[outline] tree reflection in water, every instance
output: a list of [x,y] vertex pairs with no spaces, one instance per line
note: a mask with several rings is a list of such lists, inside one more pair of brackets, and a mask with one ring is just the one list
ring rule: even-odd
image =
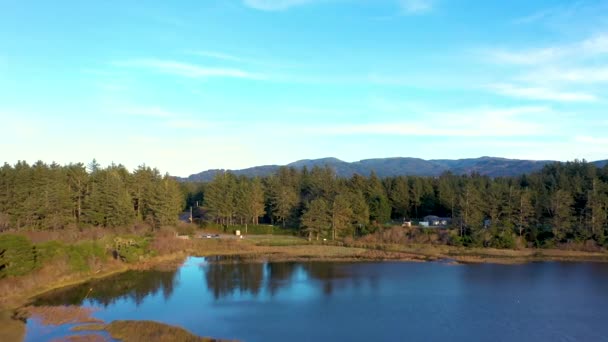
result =
[[[315,280],[314,284],[326,295],[332,295],[336,290],[346,286],[358,287],[364,273],[354,272],[352,267],[348,264],[328,262],[309,262],[305,263],[287,262],[266,263],[262,262],[250,262],[238,256],[226,257],[206,257],[206,262],[182,266],[187,268],[192,267],[200,272],[206,282],[209,293],[216,299],[245,294],[257,297],[262,294],[272,297],[278,294],[282,288],[289,288],[296,280]],[[36,298],[33,305],[77,305],[88,304],[107,307],[121,300],[127,299],[139,306],[145,301],[146,297],[161,293],[167,301],[179,285],[178,270],[165,271],[149,270],[147,271],[130,271],[114,276],[89,282],[76,286],[53,291]],[[375,272],[367,272],[366,278],[374,284]]]
[[169,299],[177,285],[177,270],[167,271],[162,271],[150,270],[148,271],[130,271],[111,277],[88,282],[77,286],[56,290],[38,297],[34,302],[34,305],[81,305],[87,302],[94,305],[101,305],[106,307],[122,299],[130,299],[138,306],[142,303],[147,296],[156,294],[161,291],[165,299]]
[[213,294],[216,299],[232,295],[237,291],[241,293],[249,293],[256,297],[262,288],[264,277],[264,263],[245,262],[238,256],[207,257],[208,264],[201,266],[206,278],[207,286]]
[[277,294],[280,288],[287,286],[291,283],[292,278],[297,268],[297,264],[292,262],[267,263],[265,267],[267,272],[266,273],[270,280],[267,282],[268,286],[268,291],[272,297]]
[[207,258],[208,263],[201,265],[201,269],[204,273],[208,288],[213,294],[214,298],[218,299],[236,294],[249,294],[255,297],[264,292],[272,296],[276,295],[281,288],[290,286],[296,273],[302,272],[304,276],[318,281],[322,284],[321,288],[326,295],[331,295],[336,288],[344,285],[338,280],[349,279],[349,284],[359,284],[358,273],[349,272],[350,268],[338,263],[322,262],[297,263],[293,262],[278,262],[272,263],[250,262],[238,256],[219,256]]

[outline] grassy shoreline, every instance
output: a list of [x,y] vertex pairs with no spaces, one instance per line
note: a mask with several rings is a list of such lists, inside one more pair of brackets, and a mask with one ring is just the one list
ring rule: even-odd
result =
[[107,269],[99,272],[76,273],[66,277],[27,289],[20,289],[19,293],[0,293],[2,300],[0,310],[12,310],[24,305],[34,297],[56,289],[80,284],[91,280],[104,278],[130,270],[142,270],[161,267],[177,267],[189,256],[201,257],[239,255],[244,261],[255,262],[268,261],[272,262],[317,261],[335,262],[339,261],[360,262],[371,261],[393,261],[418,262],[446,260],[464,264],[477,263],[510,264],[520,264],[532,262],[554,261],[561,262],[608,262],[608,253],[599,252],[572,251],[553,249],[527,249],[514,250],[483,248],[471,248],[442,245],[412,244],[408,245],[386,244],[360,244],[356,243],[349,245],[326,243],[327,244],[310,243],[300,238],[280,236],[252,236],[242,240],[189,240],[188,248],[151,257],[132,264],[120,263],[109,263]]
[[245,262],[308,262],[312,261],[333,262],[358,262],[381,261],[422,262],[445,260],[455,264],[487,263],[512,265],[533,262],[553,261],[562,262],[608,262],[608,252],[596,252],[571,251],[552,249],[531,249],[509,250],[482,248],[470,248],[441,245],[419,244],[370,244],[354,243],[350,244],[336,243],[311,243],[300,238],[284,236],[249,236],[244,239],[199,239],[185,240],[175,239],[170,242],[171,248],[162,251],[157,255],[130,264],[111,261],[104,265],[103,270],[68,274],[52,281],[40,282],[34,279],[24,284],[34,284],[29,288],[21,288],[17,291],[0,293],[2,299],[0,306],[0,340],[22,340],[25,334],[25,325],[14,317],[15,310],[26,305],[37,296],[60,288],[77,285],[91,280],[104,278],[130,270],[138,270],[179,267],[188,256],[202,257],[238,255]]

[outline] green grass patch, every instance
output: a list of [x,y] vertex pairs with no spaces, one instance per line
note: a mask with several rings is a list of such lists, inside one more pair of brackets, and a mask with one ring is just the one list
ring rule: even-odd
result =
[[292,236],[296,235],[297,231],[295,229],[278,227],[279,226],[267,225],[247,225],[247,229],[244,225],[237,225],[233,226],[229,226],[226,232],[233,233],[237,230],[241,230],[241,234],[254,235],[279,235]]

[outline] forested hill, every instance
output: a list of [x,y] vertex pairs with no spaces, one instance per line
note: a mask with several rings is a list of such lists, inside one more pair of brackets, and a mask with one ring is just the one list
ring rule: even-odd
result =
[[[491,177],[508,176],[517,176],[523,174],[528,174],[540,170],[543,166],[556,161],[545,160],[541,161],[509,159],[492,157],[486,157],[467,159],[459,159],[453,160],[447,159],[427,160],[416,158],[399,158],[368,159],[350,163],[334,158],[328,158],[296,161],[285,166],[297,169],[330,166],[339,177],[349,177],[355,174],[367,176],[373,171],[380,177],[409,176],[437,176],[447,171],[457,174],[468,174],[477,173]],[[258,176],[263,177],[274,173],[282,166],[276,165],[266,165],[237,170],[230,170],[230,172],[238,176],[254,177]],[[185,181],[200,181],[207,182],[212,180],[217,173],[225,171],[216,169],[201,172],[180,180]],[[607,164],[608,160],[592,162],[600,168]]]

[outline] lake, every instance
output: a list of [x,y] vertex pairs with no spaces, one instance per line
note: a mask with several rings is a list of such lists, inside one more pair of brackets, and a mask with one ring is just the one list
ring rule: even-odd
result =
[[[237,259],[215,258],[190,258],[176,271],[133,271],[44,295],[38,299],[37,304],[74,304],[98,308],[94,316],[103,320],[153,320],[183,327],[198,335],[246,341],[495,341],[608,341],[608,264],[594,263],[536,263],[521,265],[452,265],[440,262],[418,263],[389,262],[351,263],[319,262],[297,263],[244,263]],[[26,341],[48,340],[68,333],[67,327],[42,327],[34,320],[28,320]]]

